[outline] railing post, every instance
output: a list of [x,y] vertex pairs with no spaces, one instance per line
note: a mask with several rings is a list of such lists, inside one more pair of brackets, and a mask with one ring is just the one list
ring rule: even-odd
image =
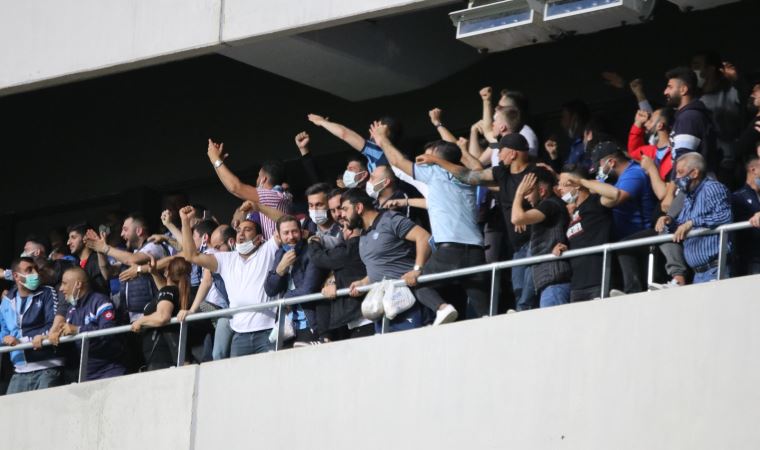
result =
[[490,316],[493,316],[497,314],[498,307],[500,294],[500,276],[501,272],[495,266],[492,270],[492,276],[491,293],[489,313]]
[[728,251],[729,247],[728,242],[728,233],[721,228],[719,236],[719,247],[718,264],[718,268],[717,279],[720,280],[725,277],[728,255]]
[[83,333],[81,343],[80,359],[78,379],[79,384],[86,381],[87,375],[87,370],[89,350],[89,341],[87,333]]
[[385,334],[390,328],[390,322],[388,318],[384,315],[383,315],[382,319],[381,330],[381,334]]
[[177,359],[176,363],[176,367],[181,367],[184,363],[187,343],[188,323],[185,321],[180,322],[179,338]]
[[653,285],[654,267],[654,253],[657,247],[655,245],[651,245],[649,248],[648,262],[647,279],[647,290],[649,290],[649,287]]
[[280,303],[278,307],[277,314],[277,334],[275,346],[275,351],[278,351],[282,349],[284,345],[284,333],[286,317],[286,308]]
[[608,247],[606,245],[603,250],[603,263],[602,272],[601,289],[600,298],[602,299],[606,298],[606,293],[608,292],[609,288],[611,261]]

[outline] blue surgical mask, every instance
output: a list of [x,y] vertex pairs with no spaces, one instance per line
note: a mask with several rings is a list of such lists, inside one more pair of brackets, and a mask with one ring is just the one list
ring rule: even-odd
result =
[[295,247],[288,244],[282,244],[282,250],[283,248],[284,252],[287,252],[295,248]]
[[680,190],[684,192],[688,192],[689,184],[690,186],[691,179],[687,174],[686,176],[678,178],[674,181],[679,189]]
[[610,174],[611,170],[605,171],[605,167],[607,167],[609,160],[604,164],[599,166],[596,177],[596,181],[597,180],[601,182],[605,182],[608,178]]
[[754,184],[755,182],[756,187],[760,188],[760,177],[755,177],[754,180]]
[[17,274],[25,278],[25,281],[21,284],[31,291],[36,290],[40,284],[39,275],[35,273],[28,274]]

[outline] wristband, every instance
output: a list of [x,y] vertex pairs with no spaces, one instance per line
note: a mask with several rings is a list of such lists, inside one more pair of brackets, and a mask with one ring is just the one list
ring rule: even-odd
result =
[[422,266],[414,264],[416,265],[413,266],[413,270],[416,271],[422,271]]
[[213,165],[217,170],[222,164],[223,166],[223,161],[221,159],[217,159],[213,164]]
[[440,123],[434,124],[435,128],[439,128],[443,126],[442,122],[438,122]]

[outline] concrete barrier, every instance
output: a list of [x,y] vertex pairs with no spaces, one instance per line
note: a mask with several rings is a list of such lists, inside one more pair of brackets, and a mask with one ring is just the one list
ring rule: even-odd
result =
[[320,346],[252,356],[0,398],[0,419],[7,448],[93,449],[98,448],[212,449],[289,448],[336,449],[637,449],[760,449],[760,387],[760,323],[759,275],[713,283],[526,312]]
[[154,450],[191,449],[191,423],[198,365],[177,369],[170,369],[48,389],[39,391],[0,397],[0,422],[2,426],[2,448],[35,450],[39,449],[116,450]]

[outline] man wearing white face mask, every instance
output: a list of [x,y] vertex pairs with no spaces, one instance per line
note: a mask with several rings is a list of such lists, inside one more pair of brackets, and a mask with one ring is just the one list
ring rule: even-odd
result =
[[318,183],[309,187],[306,192],[309,213],[307,218],[302,222],[302,228],[308,232],[310,236],[317,236],[321,239],[326,248],[333,248],[341,239],[341,227],[333,219],[328,207],[328,194],[332,187],[325,183]]
[[[72,267],[64,272],[61,285],[61,292],[65,295],[65,300],[70,307],[65,315],[65,323],[58,335],[72,335],[83,332],[112,328],[116,326],[116,319],[115,308],[109,297],[91,290],[88,277],[84,270],[78,267]],[[89,340],[89,348],[86,380],[95,380],[122,375],[127,371],[121,360],[123,349],[123,344],[120,336],[107,336]],[[77,341],[77,349],[81,351],[81,341]]]
[[[42,286],[34,262],[31,258],[24,257],[15,260],[11,265],[15,286],[4,296],[0,305],[0,337],[3,345],[12,346],[23,343],[32,342],[36,347],[40,346],[47,332],[53,325],[57,301],[56,291],[51,286]],[[7,393],[16,393],[56,386],[59,382],[64,358],[58,357],[50,346],[36,351],[12,351],[10,357],[16,371],[10,381]]]
[[[213,254],[199,254],[193,245],[190,222],[195,210],[190,205],[180,209],[180,216],[182,221],[183,257],[188,261],[203,267],[214,273],[218,273],[224,281],[230,308],[264,303],[273,300],[264,290],[264,285],[269,269],[272,265],[278,246],[274,238],[264,242],[255,223],[245,220],[238,225],[236,247],[234,252],[220,252]],[[229,323],[234,333],[230,351],[230,357],[273,351],[273,346],[269,341],[269,335],[274,325],[275,315],[274,308],[264,311],[236,313]]]

